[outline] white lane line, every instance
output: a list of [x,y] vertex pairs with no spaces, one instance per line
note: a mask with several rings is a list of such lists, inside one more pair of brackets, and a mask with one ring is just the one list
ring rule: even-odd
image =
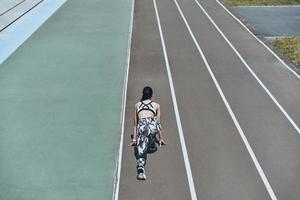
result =
[[118,159],[116,169],[116,174],[114,183],[114,187],[113,200],[118,200],[119,198],[119,194],[120,180],[121,172],[122,156],[123,150],[124,130],[125,123],[126,103],[127,89],[128,83],[128,79],[130,63],[131,49],[132,33],[133,29],[134,9],[135,0],[132,0],[131,17],[130,25],[129,30],[128,46],[127,53],[127,67],[124,82],[123,95],[122,102],[121,121],[120,119],[121,127],[121,132],[119,150]]
[[233,121],[251,157],[260,176],[272,200],[277,200],[277,198],[268,180],[255,155],[240,125],[225,96],[213,72],[212,71],[210,66],[204,54],[195,37],[182,11],[177,2],[177,0],[174,0],[174,1],[181,16],[193,40],[205,64],[209,73],[212,78],[215,85]]
[[300,136],[300,129],[298,126],[286,111],[280,104],[277,100],[272,94],[269,90],[264,84],[258,77],[251,68],[248,64],[232,44],[214,21],[198,1],[199,0],[194,0],[199,7],[210,21],[217,30],[222,36],[227,43],[232,49],[236,54],[245,66],[253,76],[256,80],[269,96],[280,110],[292,125],[295,129]]
[[227,9],[219,0],[216,0],[217,3],[230,14],[233,18],[247,30],[256,40],[260,43],[274,56],[291,72],[299,79],[300,79],[300,75],[288,66],[279,56],[275,53],[262,41],[249,30],[242,22]]
[[157,0],[153,0],[155,10],[156,14],[157,22],[159,30],[164,56],[169,82],[173,103],[173,105],[175,113],[177,125],[180,139],[182,151],[187,175],[189,186],[191,197],[192,200],[197,200],[196,191],[194,185],[194,183],[190,164],[189,160],[183,132],[182,126],[178,109],[178,107],[172,77],[167,53],[165,45],[164,38],[162,31],[160,20],[157,8],[156,1]]

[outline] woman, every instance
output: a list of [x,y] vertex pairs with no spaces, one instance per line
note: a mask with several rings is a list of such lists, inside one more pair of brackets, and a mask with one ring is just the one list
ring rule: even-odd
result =
[[[160,122],[160,117],[161,113],[159,104],[151,100],[153,92],[151,87],[148,86],[143,88],[143,95],[140,102],[135,104],[134,115],[134,124],[132,138],[130,145],[136,147],[137,169],[137,179],[142,180],[146,180],[145,169],[147,154],[150,150],[156,149],[155,141],[156,142],[158,141],[159,147],[165,144],[163,139],[162,130]],[[159,138],[157,140],[157,134],[159,134]]]

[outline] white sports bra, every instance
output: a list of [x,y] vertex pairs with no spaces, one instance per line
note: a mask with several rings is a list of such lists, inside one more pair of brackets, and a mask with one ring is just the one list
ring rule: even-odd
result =
[[141,100],[141,105],[138,107],[137,112],[137,116],[142,110],[143,112],[143,110],[152,112],[154,115],[155,116],[157,115],[156,110],[152,104],[154,102],[150,101],[150,102],[146,104],[142,101]]

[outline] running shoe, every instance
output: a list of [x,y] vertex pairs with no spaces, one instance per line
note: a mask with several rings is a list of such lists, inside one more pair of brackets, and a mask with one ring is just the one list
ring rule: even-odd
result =
[[137,177],[138,180],[146,180],[146,176],[145,173],[139,173]]

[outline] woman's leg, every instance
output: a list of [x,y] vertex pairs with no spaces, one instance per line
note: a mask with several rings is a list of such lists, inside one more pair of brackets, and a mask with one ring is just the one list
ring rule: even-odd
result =
[[147,136],[147,132],[145,131],[140,133],[139,132],[137,139],[137,170],[138,174],[141,173],[145,173],[145,168],[147,156],[148,143],[149,141]]

